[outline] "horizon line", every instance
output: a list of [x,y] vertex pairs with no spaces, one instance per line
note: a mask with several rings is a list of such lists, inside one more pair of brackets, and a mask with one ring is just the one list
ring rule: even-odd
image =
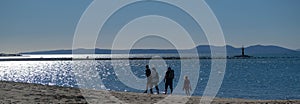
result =
[[[201,46],[220,47],[229,46],[235,48],[242,48],[244,46],[244,48],[248,48],[254,46],[272,46],[279,47],[291,50],[297,51],[299,49],[291,49],[286,47],[275,45],[261,45],[263,44],[250,45],[245,47],[245,45],[243,45],[240,47],[236,47],[228,44],[223,46],[211,45],[198,45],[195,47],[194,48]],[[183,48],[179,49],[173,48],[133,48],[131,49],[114,49],[114,50],[120,50],[118,51],[127,50],[132,50],[132,49],[137,50],[183,50],[194,49],[192,48]],[[73,50],[72,48],[65,48],[61,49],[56,49],[42,50],[38,50],[26,51],[14,53],[17,54],[21,53],[34,52],[38,52],[49,51],[64,50]],[[97,49],[108,50],[113,50],[113,49],[104,48],[103,48],[102,48],[97,47],[93,49]],[[87,48],[77,48],[74,50],[82,49],[89,49]],[[10,52],[9,54],[11,54]]]

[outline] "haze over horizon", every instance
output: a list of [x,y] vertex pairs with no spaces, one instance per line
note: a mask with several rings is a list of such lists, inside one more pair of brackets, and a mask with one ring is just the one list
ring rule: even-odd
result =
[[[0,53],[14,53],[49,50],[66,49],[72,49],[73,36],[78,22],[83,13],[93,0],[49,0],[45,1],[35,0],[1,0],[0,3],[0,30]],[[229,0],[225,1],[215,0],[205,0],[216,16],[223,30],[226,44],[236,47],[258,45],[273,45],[291,49],[300,49],[299,41],[300,37],[300,12],[299,14],[300,6],[300,0],[294,0]],[[137,42],[132,48],[149,48],[168,49],[175,47],[165,39],[157,37],[149,37]],[[166,24],[170,23],[163,19],[159,18],[146,17],[139,21],[135,21],[133,24],[149,24],[149,27],[155,27],[170,31],[170,34],[181,35],[176,26],[167,27],[159,24]],[[206,45],[207,41],[202,33],[203,36],[197,36],[196,45]],[[133,28],[137,31],[143,31],[144,28],[133,25],[130,27]],[[101,44],[101,47],[96,46],[96,48],[101,48],[106,49],[110,47]],[[183,45],[177,48],[190,48],[193,46],[187,46]],[[131,32],[126,33],[131,35]],[[121,50],[122,46],[119,47]]]
[[[230,46],[234,48],[240,48],[242,47],[247,48],[251,47],[264,46],[271,46],[280,47],[286,49],[292,50],[295,51],[300,51],[297,49],[291,49],[284,47],[272,45],[264,45],[256,44],[258,45],[244,46],[235,47],[231,45],[227,45],[225,46]],[[123,49],[115,49],[118,50],[128,50],[135,49],[140,50],[138,49],[144,50],[144,49],[148,50],[146,49],[153,50],[172,50],[177,48],[174,47],[172,48],[139,48]],[[72,48],[64,48],[66,49],[61,49],[45,50],[40,50],[30,51],[18,52],[20,53],[35,52],[41,52],[46,51],[44,52],[48,51],[63,50],[72,50]],[[85,49],[89,50],[91,48],[77,48],[73,50],[79,50],[77,49],[81,50],[81,49],[85,50]],[[102,48],[97,48],[97,47],[95,49],[111,50],[112,49]],[[201,46],[210,46],[208,45],[199,45],[196,47]],[[187,49],[182,49],[184,50],[193,49],[191,48],[185,48]],[[223,47],[221,46],[215,46],[218,47]],[[211,46],[213,46],[212,44]]]

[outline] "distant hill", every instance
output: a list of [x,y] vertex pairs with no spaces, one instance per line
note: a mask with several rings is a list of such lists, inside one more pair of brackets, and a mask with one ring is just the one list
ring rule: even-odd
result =
[[294,53],[296,52],[295,50],[287,49],[282,47],[276,46],[269,45],[271,46],[254,45],[256,46],[251,46],[246,48],[245,51],[249,54],[285,54]]
[[[192,49],[188,50],[183,50],[167,49],[142,49],[122,50],[114,50],[112,51],[108,49],[94,49],[96,50],[90,49],[77,49],[76,48],[75,53],[82,54],[94,54],[92,53],[101,54],[107,54],[116,53],[118,54],[123,53],[142,54],[154,54],[165,53],[167,54],[178,53],[178,51],[186,52],[191,52]],[[297,51],[293,50],[277,46],[270,46],[257,45],[253,46],[245,47],[245,53],[250,55],[257,54],[285,54],[300,53]],[[46,51],[26,52],[20,54],[72,54],[72,50],[51,50],[50,51]],[[224,48],[224,46],[214,46],[204,45],[200,45],[196,47],[195,47],[200,54],[210,54],[211,50],[209,49],[213,48],[216,50],[218,50]],[[229,45],[226,45],[227,54],[230,56],[233,55],[237,55],[241,54],[241,50],[240,48],[236,48]]]
[[296,51],[300,51],[300,49],[296,49]]
[[19,54],[72,54],[72,50],[51,50],[47,51],[41,51],[29,52],[25,52]]
[[[245,54],[248,55],[258,55],[275,54],[294,54],[298,53],[299,54],[300,52],[293,50],[277,46],[267,45],[268,46],[260,45],[255,45],[253,46],[245,47]],[[241,47],[237,48],[233,47],[229,45],[226,45],[227,54],[228,56],[239,55],[241,54]],[[197,47],[198,52],[201,53],[210,53],[210,47],[209,45],[201,45]],[[225,47],[223,46],[211,46],[217,50]]]
[[[135,54],[141,54],[145,53],[148,54],[165,53],[177,53],[177,50],[173,49],[163,50],[164,49],[159,50],[161,49],[141,49],[125,50],[117,50],[101,49],[78,49],[74,50],[74,53],[79,54],[95,54],[93,53],[100,54],[109,54],[113,53],[118,54],[127,53],[129,52]],[[24,52],[20,54],[72,54],[72,50],[52,50],[48,51],[42,51],[28,52]]]

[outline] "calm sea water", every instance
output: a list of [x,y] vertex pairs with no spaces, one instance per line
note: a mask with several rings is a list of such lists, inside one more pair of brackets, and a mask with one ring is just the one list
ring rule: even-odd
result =
[[[143,60],[138,60],[116,61],[112,62],[108,60],[100,60],[96,61],[90,60],[82,60],[74,62],[72,61],[4,61],[0,62],[0,80],[20,82],[35,83],[49,85],[54,85],[72,87],[81,87],[82,80],[77,79],[82,77],[93,80],[90,83],[83,86],[94,89],[102,89],[119,91],[142,92],[144,91],[140,88],[145,88],[145,82],[143,82],[145,78],[144,71],[144,66],[147,64],[154,65],[158,71],[161,80],[168,65],[173,68],[175,72],[174,87],[178,87],[183,88],[177,82],[184,79],[180,79],[180,72],[184,70],[182,64],[181,64],[183,60],[160,60],[155,61]],[[275,58],[245,59],[227,59],[225,75],[221,86],[216,97],[227,98],[236,98],[259,99],[300,99],[300,58],[294,57],[284,58],[279,57]],[[199,78],[197,79],[196,87],[193,91],[195,95],[202,95],[209,79],[209,75],[211,70],[211,59],[200,59],[199,63],[194,63],[194,60],[184,60],[191,64],[183,64],[186,68],[190,68],[189,73],[195,73],[195,71],[199,71]],[[131,84],[136,84],[137,87],[128,86],[128,82],[125,82],[118,77],[121,74],[127,74],[129,73],[133,74],[137,79],[141,79],[143,80],[130,80]],[[164,86],[162,79],[158,88],[163,92]],[[33,56],[36,57],[70,57],[68,56],[51,56]],[[74,71],[74,67],[78,69],[82,67],[81,71]],[[118,73],[114,70],[121,70],[125,73]],[[195,64],[200,64],[200,69],[194,69],[197,68]],[[101,81],[101,83],[97,82],[93,82],[94,80]],[[91,74],[82,74],[82,72],[86,72]],[[226,60],[224,59],[213,59],[216,60]]]

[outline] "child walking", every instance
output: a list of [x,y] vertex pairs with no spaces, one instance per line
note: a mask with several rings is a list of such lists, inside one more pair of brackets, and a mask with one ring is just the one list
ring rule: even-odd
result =
[[190,96],[190,92],[192,89],[191,90],[190,79],[189,81],[188,76],[185,76],[184,79],[183,91],[185,91],[186,95],[189,96]]

